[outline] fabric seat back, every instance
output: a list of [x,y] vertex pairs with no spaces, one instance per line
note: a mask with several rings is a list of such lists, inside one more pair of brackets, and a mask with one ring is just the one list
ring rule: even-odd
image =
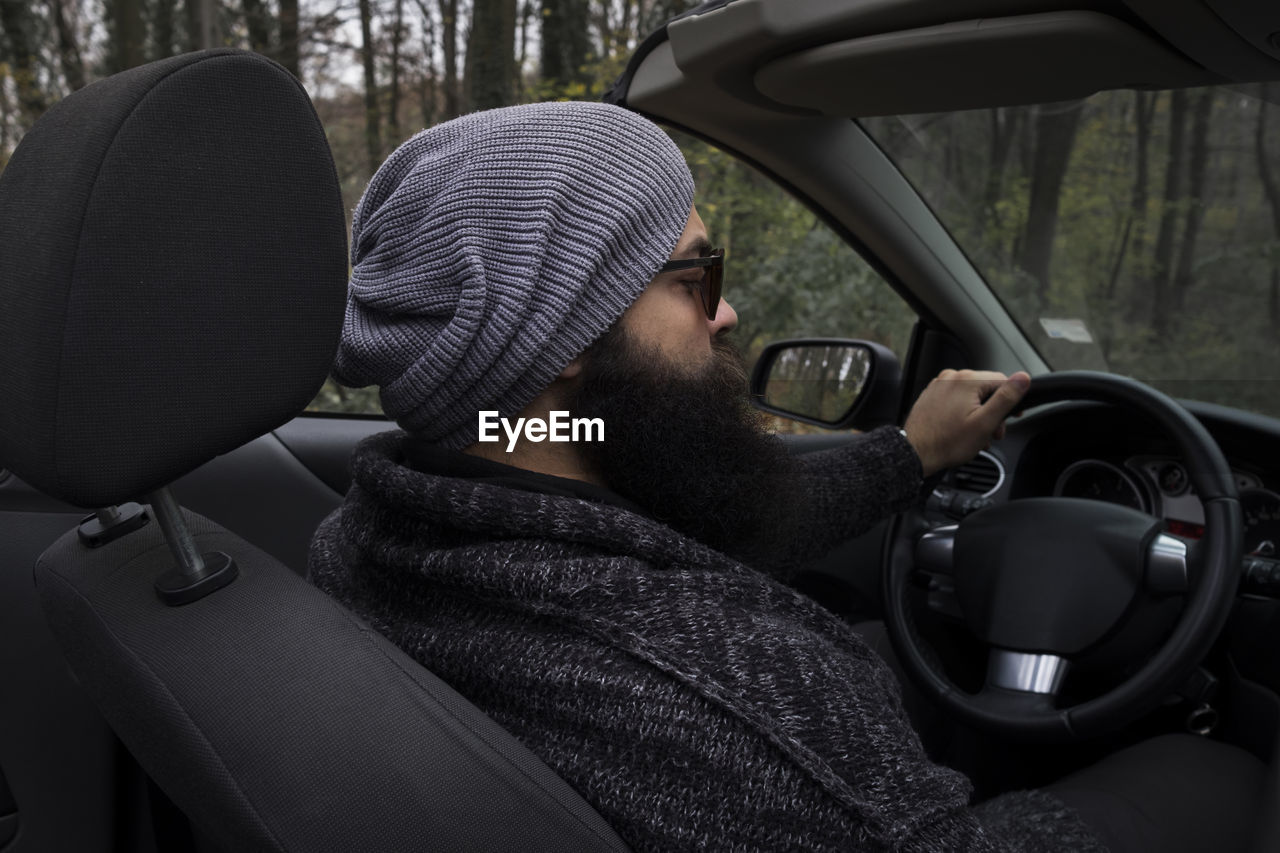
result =
[[[36,586],[50,626],[72,668],[103,715],[146,771],[207,837],[235,850],[622,849],[616,835],[580,797],[505,731],[351,615],[274,559],[206,519],[165,506],[171,481],[295,416],[316,393],[329,370],[342,320],[347,268],[341,195],[323,129],[302,87],[281,66],[254,54],[217,49],[164,60],[91,84],[50,110],[25,137],[0,178],[0,461],[33,487],[76,506],[99,509],[152,496],[145,523],[116,538],[96,534],[124,529],[105,515],[64,536],[39,559]],[[232,582],[178,606],[157,597],[155,581],[178,562],[174,549],[223,555],[239,569]]]

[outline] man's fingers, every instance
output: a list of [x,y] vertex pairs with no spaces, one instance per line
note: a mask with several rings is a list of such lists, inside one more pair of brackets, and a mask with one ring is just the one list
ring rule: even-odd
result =
[[947,370],[940,373],[921,394],[908,416],[906,429],[927,473],[965,461],[985,445],[1005,436],[1005,419],[1023,398],[1031,382],[1028,373],[1020,371],[1009,377],[996,371]]
[[982,371],[971,370],[956,374],[958,378],[968,383],[977,384],[980,395],[985,396],[1007,379],[1005,374],[995,371]]
[[980,416],[988,423],[993,432],[998,426],[1002,426],[1004,420],[1025,394],[1030,384],[1030,378],[1027,373],[1019,371],[998,385],[980,409]]

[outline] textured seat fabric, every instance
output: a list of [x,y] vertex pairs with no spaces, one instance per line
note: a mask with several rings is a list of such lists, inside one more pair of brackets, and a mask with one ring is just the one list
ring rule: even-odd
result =
[[513,738],[375,632],[281,564],[200,516],[184,513],[200,551],[232,553],[242,572],[236,582],[203,600],[178,608],[167,607],[152,593],[151,582],[173,559],[155,523],[97,550],[86,551],[72,532],[43,555],[37,567],[38,594],[71,665],[127,746],[199,828],[232,850],[625,850],[611,829],[564,783]]
[[[119,825],[113,810],[123,806],[120,780],[123,776],[117,739],[69,673],[63,656],[42,615],[31,573],[40,553],[79,520],[77,515],[58,512],[18,512],[7,509],[0,511],[0,697],[0,770],[6,777],[18,809],[14,818],[22,838],[10,849],[0,840],[0,852],[11,853],[50,850],[73,850],[79,853],[112,853],[114,824]],[[0,803],[0,838],[3,834],[4,806]]]

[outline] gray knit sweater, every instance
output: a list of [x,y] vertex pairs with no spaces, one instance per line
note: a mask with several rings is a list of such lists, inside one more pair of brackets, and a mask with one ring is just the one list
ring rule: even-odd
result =
[[[385,433],[362,442],[353,456],[354,484],[344,505],[324,522],[311,546],[311,578],[503,725],[570,783],[636,850],[1099,850],[1099,845],[1078,818],[1057,800],[1042,792],[1015,792],[971,809],[969,784],[961,774],[930,763],[907,718],[893,674],[845,623],[792,590],[646,517],[611,505],[418,472],[402,464],[399,433]],[[797,553],[818,551],[909,505],[921,483],[918,461],[895,429],[881,429],[846,448],[802,456],[819,509],[795,538]]]

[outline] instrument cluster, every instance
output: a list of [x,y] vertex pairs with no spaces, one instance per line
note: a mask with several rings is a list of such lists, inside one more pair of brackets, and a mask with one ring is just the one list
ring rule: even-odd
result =
[[[1079,460],[1066,467],[1058,477],[1053,490],[1055,496],[1084,498],[1120,504],[1165,519],[1170,533],[1188,539],[1198,539],[1203,533],[1203,508],[1185,467],[1179,459],[1161,456],[1134,456],[1119,462],[1091,458]],[[1233,468],[1244,517],[1244,554],[1262,557],[1280,557],[1280,495],[1266,487],[1258,475]]]

